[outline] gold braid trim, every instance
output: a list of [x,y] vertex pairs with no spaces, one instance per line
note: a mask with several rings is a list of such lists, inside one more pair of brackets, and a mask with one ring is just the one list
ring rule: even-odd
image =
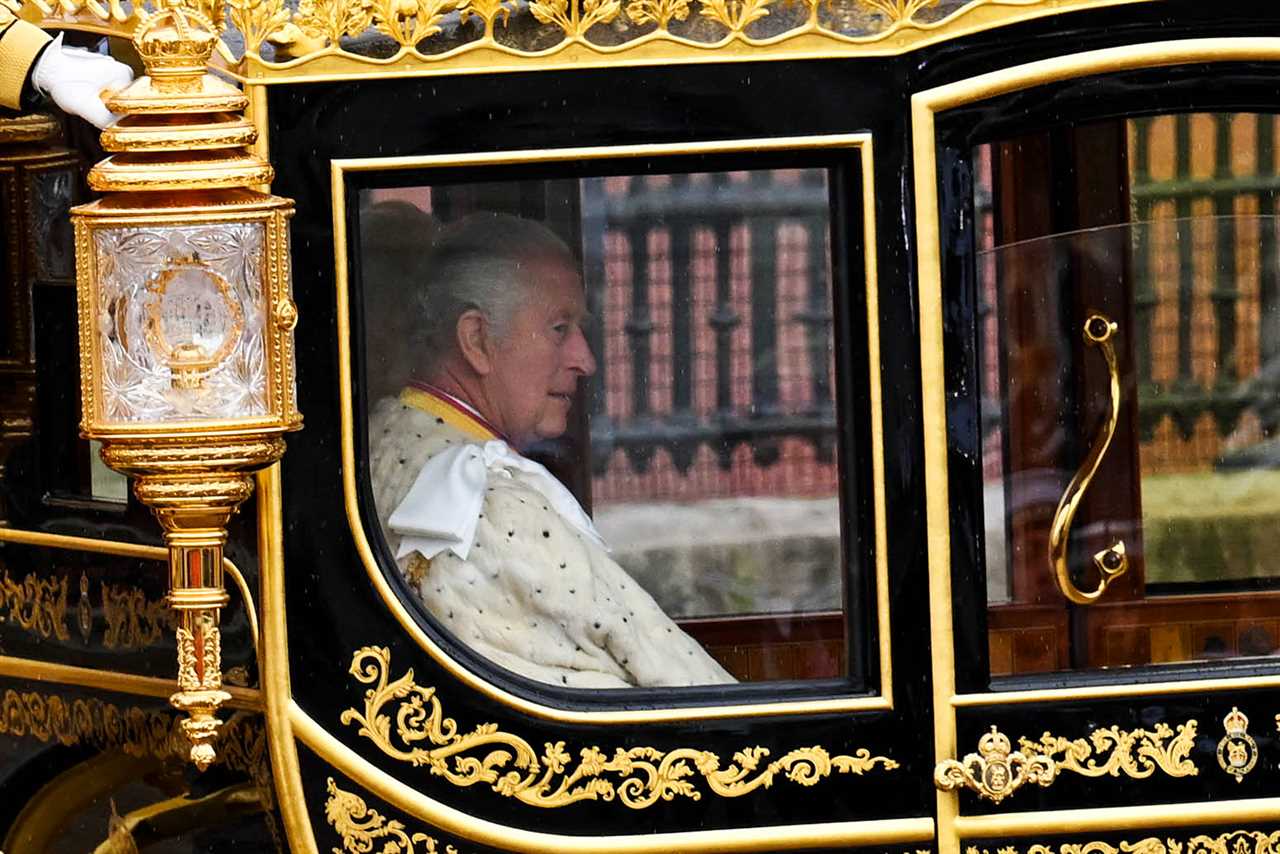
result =
[[0,35],[0,106],[15,110],[20,109],[22,92],[29,71],[40,51],[52,39],[39,28],[23,20],[14,20],[6,26],[0,21],[0,27],[3,31]]
[[756,745],[734,753],[733,762],[723,769],[719,754],[690,747],[665,752],[652,747],[615,748],[610,755],[596,745],[580,749],[576,767],[563,741],[545,743],[541,753],[520,736],[500,731],[497,724],[485,723],[463,734],[454,719],[445,716],[434,688],[415,685],[413,670],[389,682],[389,651],[382,647],[363,647],[354,654],[349,672],[360,682],[374,686],[365,692],[363,710],[349,708],[340,715],[343,725],[359,724],[359,732],[388,756],[415,766],[427,766],[432,774],[462,788],[484,783],[497,793],[536,807],[554,808],[586,800],[618,801],[635,810],[680,797],[698,800],[703,796],[695,781],[699,776],[713,794],[732,799],[772,785],[778,774],[801,786],[813,786],[834,772],[860,775],[879,766],[885,770],[897,769],[898,762],[861,748],[852,755],[832,755],[821,746],[799,747],[764,765],[770,750]]

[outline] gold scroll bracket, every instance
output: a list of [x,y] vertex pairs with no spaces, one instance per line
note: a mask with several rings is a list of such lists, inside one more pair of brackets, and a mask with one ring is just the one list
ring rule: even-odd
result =
[[1128,571],[1129,563],[1124,542],[1120,540],[1093,555],[1093,562],[1099,573],[1099,584],[1093,591],[1087,592],[1080,589],[1072,579],[1068,562],[1068,549],[1070,530],[1079,507],[1112,441],[1118,424],[1121,396],[1118,362],[1112,340],[1118,329],[1117,323],[1101,313],[1091,313],[1083,325],[1083,336],[1086,343],[1100,349],[1108,367],[1110,404],[1107,415],[1084,461],[1066,489],[1055,511],[1049,538],[1049,562],[1055,582],[1063,596],[1075,604],[1087,605],[1097,601],[1103,595],[1110,583]]
[[1020,751],[1014,751],[1009,738],[992,726],[990,731],[979,740],[978,752],[968,754],[960,761],[950,759],[942,761],[935,767],[934,782],[939,790],[946,791],[967,788],[982,798],[998,803],[1026,784],[1032,783],[1046,788],[1057,776],[1057,763],[1048,756],[1040,754],[1027,755]]

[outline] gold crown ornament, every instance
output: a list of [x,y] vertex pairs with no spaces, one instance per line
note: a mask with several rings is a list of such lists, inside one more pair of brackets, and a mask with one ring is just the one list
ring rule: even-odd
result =
[[1227,773],[1233,776],[1238,784],[1255,767],[1258,757],[1257,742],[1248,734],[1249,718],[1235,706],[1223,719],[1225,734],[1217,745],[1217,754],[1220,767]]

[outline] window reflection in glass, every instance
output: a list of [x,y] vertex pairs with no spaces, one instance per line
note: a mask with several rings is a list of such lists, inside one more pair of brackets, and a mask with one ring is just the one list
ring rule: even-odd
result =
[[[675,686],[763,680],[829,678],[847,675],[834,378],[828,187],[825,170],[793,169],[390,188],[361,192],[360,265],[365,316],[371,487],[387,546],[428,611],[448,630],[502,667],[541,681],[577,687]],[[442,481],[457,489],[444,504],[429,498]],[[484,490],[473,520],[469,509],[475,482]]]
[[[992,675],[1273,656],[1280,648],[1280,537],[1280,456],[1275,449],[1280,303],[1280,222],[1276,215],[1275,117],[1249,114],[1184,114],[1088,126],[984,146],[975,151],[979,244],[977,267],[980,302],[978,365],[981,385],[989,643]],[[1084,494],[1065,541],[1070,584],[1085,594],[1097,589],[1102,576],[1094,556],[1123,540],[1128,567],[1094,603],[1072,604],[1053,578],[1050,538],[1066,492],[1103,436],[1109,402],[1107,363],[1099,347],[1086,343],[1082,324],[1095,311],[1114,319],[1120,413],[1109,446]],[[1089,151],[1096,178],[1091,185],[1081,164],[1062,151]],[[1115,187],[1096,174],[1119,174]]]

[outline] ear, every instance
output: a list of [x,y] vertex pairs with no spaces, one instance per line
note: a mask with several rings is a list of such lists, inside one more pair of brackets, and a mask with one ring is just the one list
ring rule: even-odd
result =
[[488,319],[479,309],[470,309],[460,315],[456,327],[456,341],[459,353],[475,373],[480,376],[487,376],[492,372],[494,363],[494,350]]

